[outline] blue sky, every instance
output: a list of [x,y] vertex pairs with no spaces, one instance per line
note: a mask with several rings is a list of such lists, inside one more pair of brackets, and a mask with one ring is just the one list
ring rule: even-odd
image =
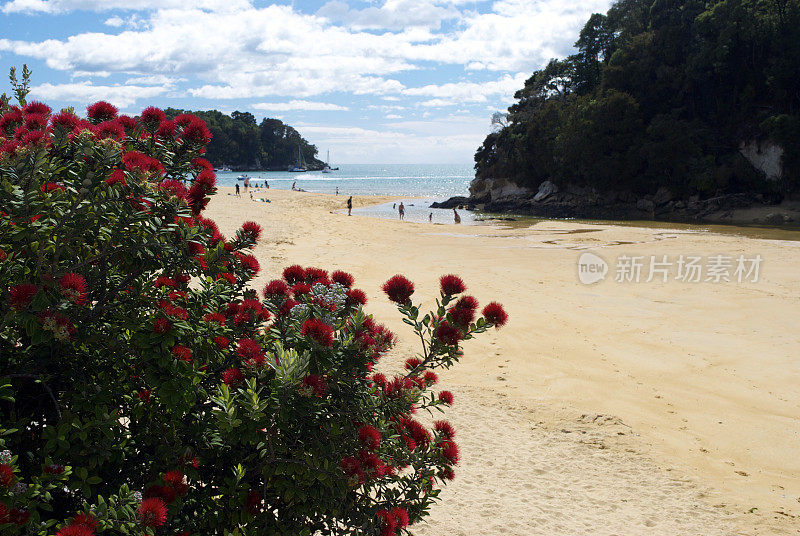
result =
[[0,68],[6,72],[11,65],[29,64],[33,71],[33,97],[56,107],[75,106],[78,110],[97,100],[108,100],[132,115],[147,106],[250,111],[258,118],[276,116],[295,127],[324,154],[330,149],[332,163],[468,163],[490,128],[491,113],[506,109],[527,77],[551,58],[568,55],[580,29],[591,13],[608,11],[611,0],[373,0],[321,0],[274,2],[259,0],[0,0]]

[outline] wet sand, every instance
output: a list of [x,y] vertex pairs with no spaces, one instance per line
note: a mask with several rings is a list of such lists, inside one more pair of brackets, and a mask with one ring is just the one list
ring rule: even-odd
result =
[[[416,529],[416,535],[528,534],[799,534],[800,490],[800,343],[796,325],[800,316],[800,233],[782,233],[782,241],[671,225],[643,227],[582,222],[541,221],[532,225],[460,226],[392,221],[338,214],[347,197],[273,190],[265,193],[272,203],[256,203],[230,196],[224,187],[206,211],[229,237],[242,222],[251,219],[264,225],[265,235],[255,252],[263,267],[255,286],[259,287],[291,263],[349,270],[371,299],[366,309],[397,332],[401,341],[382,366],[391,371],[416,350],[415,341],[379,288],[392,274],[403,273],[417,284],[416,300],[430,306],[438,291],[438,275],[452,272],[461,275],[482,304],[498,298],[512,317],[507,327],[467,343],[462,364],[442,374],[443,386],[455,392],[457,402],[448,415],[458,430],[463,459],[455,481],[445,489],[427,524]],[[616,264],[622,256],[661,259],[665,254],[671,261],[698,255],[705,265],[711,256],[762,258],[758,281],[692,282],[676,281],[674,264],[668,282],[650,281],[615,282]],[[590,250],[610,263],[606,279],[591,286],[578,279],[578,257]],[[393,200],[378,196],[353,198],[356,208]]]

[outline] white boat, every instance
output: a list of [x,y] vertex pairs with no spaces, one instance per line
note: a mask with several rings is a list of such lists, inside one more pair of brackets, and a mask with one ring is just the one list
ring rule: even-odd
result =
[[303,160],[299,144],[298,146],[298,161],[297,165],[289,168],[288,171],[291,172],[306,172],[307,170],[305,166],[305,162]]
[[230,167],[226,166],[223,166],[217,171],[222,172],[230,172],[232,171]]
[[333,171],[332,170],[329,165],[330,159],[330,153],[328,149],[325,167],[322,169],[322,173],[330,173]]
[[243,181],[249,179],[249,176],[245,174],[241,174],[243,175],[239,175],[236,179],[238,181]]

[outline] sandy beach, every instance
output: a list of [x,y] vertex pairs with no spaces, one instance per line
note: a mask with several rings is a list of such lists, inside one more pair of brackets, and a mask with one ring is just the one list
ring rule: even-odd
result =
[[[408,276],[416,285],[415,301],[429,306],[438,293],[438,276],[448,273],[460,274],[479,301],[501,300],[510,316],[508,327],[467,343],[462,364],[440,375],[443,386],[455,392],[456,403],[447,416],[456,427],[463,458],[455,480],[444,490],[427,523],[415,528],[418,536],[503,535],[701,535],[800,534],[800,336],[796,327],[800,316],[800,232],[786,232],[777,240],[669,226],[646,227],[554,221],[525,225],[437,225],[366,218],[341,214],[347,197],[276,190],[261,191],[256,197],[269,197],[271,204],[231,196],[232,188],[221,188],[206,212],[228,237],[246,220],[258,221],[266,231],[255,252],[263,269],[255,284],[259,290],[287,265],[296,263],[350,271],[370,299],[366,309],[395,331],[401,342],[381,366],[391,371],[416,350],[415,342],[379,286],[396,272]],[[717,254],[733,259],[729,282],[676,280],[679,257],[702,257],[704,265]],[[609,263],[609,272],[603,281],[588,286],[578,279],[578,258],[590,250]],[[622,256],[645,258],[640,281],[616,282],[616,266]],[[738,256],[751,259],[762,257],[757,282],[751,277],[739,282],[734,274]],[[671,263],[666,283],[659,272],[647,283],[651,255]],[[392,200],[387,197],[354,197],[355,208]]]

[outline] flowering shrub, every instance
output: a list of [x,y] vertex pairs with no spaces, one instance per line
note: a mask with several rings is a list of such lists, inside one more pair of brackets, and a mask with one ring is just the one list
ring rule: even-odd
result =
[[394,335],[363,312],[366,297],[347,272],[290,266],[260,294],[247,285],[260,268],[251,251],[263,230],[254,222],[245,223],[231,239],[221,235],[214,222],[201,215],[216,187],[212,166],[200,156],[210,136],[203,122],[188,114],[169,121],[159,109],[148,108],[137,118],[122,116],[107,102],[90,105],[85,119],[35,103],[0,108],[0,513],[0,533],[75,536],[102,534],[224,535],[402,534],[426,515],[443,482],[452,479],[459,456],[453,427],[437,420],[430,429],[415,418],[416,411],[438,411],[454,402],[451,392],[433,392],[437,369],[450,367],[461,358],[460,342],[507,320],[501,306],[491,303],[477,319],[478,301],[462,294],[465,284],[455,276],[442,277],[442,292],[435,311],[424,316],[412,302],[413,284],[401,276],[392,277],[383,288],[422,340],[422,353],[406,362],[406,371],[390,378],[372,368],[393,345]]

